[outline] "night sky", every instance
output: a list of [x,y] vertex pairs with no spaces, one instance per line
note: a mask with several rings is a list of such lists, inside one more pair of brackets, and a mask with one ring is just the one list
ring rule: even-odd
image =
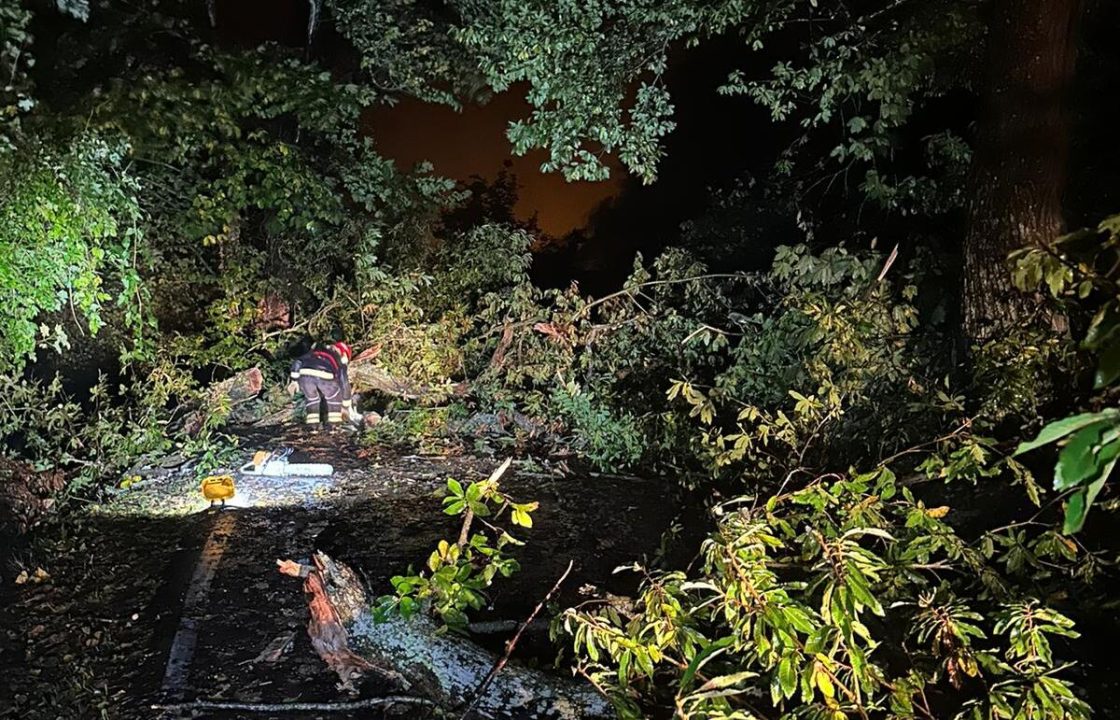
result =
[[527,116],[530,110],[517,86],[482,105],[468,106],[461,111],[413,100],[369,111],[367,128],[381,152],[405,170],[421,160],[431,160],[437,173],[465,182],[475,175],[491,179],[509,162],[519,184],[518,219],[528,220],[536,215],[538,227],[547,235],[579,247],[560,262],[568,268],[553,268],[557,278],[538,278],[548,284],[565,284],[565,274],[581,281],[589,291],[611,289],[629,272],[636,250],[648,258],[675,240],[681,223],[703,212],[710,188],[728,185],[746,173],[765,174],[786,143],[766,112],[747,99],[721,96],[716,89],[748,54],[738,42],[712,42],[698,49],[676,53],[666,79],[675,104],[677,128],[665,139],[666,154],[656,182],[648,186],[629,175],[617,161],[611,161],[612,179],[600,183],[566,182],[561,174],[539,172],[546,153],[540,151],[514,158],[505,131],[510,121]]
[[458,112],[451,108],[408,99],[392,107],[374,108],[367,116],[367,126],[381,154],[394,159],[399,169],[406,169],[423,160],[432,162],[437,173],[461,181],[469,181],[474,175],[492,180],[508,160],[520,186],[519,201],[515,208],[519,220],[528,220],[536,215],[539,228],[550,236],[560,237],[586,225],[593,209],[622,190],[624,177],[615,163],[611,181],[568,183],[557,173],[543,173],[538,169],[548,156],[543,150],[512,158],[510,144],[505,134],[509,122],[528,114],[531,109],[515,89],[497,96],[485,105],[471,105]]
[[[612,178],[602,182],[566,182],[560,173],[542,173],[539,168],[546,156],[542,150],[514,158],[505,132],[511,121],[528,116],[531,109],[524,99],[524,88],[516,86],[483,105],[468,105],[460,111],[403,97],[396,105],[370,108],[363,123],[381,154],[395,160],[398,168],[406,171],[420,161],[431,161],[436,173],[466,183],[477,177],[491,180],[508,164],[518,183],[517,220],[534,219],[548,246],[569,248],[549,261],[548,277],[537,277],[547,285],[562,285],[576,278],[590,291],[610,289],[624,278],[639,250],[648,258],[676,240],[681,223],[702,213],[711,188],[727,185],[746,174],[765,175],[786,143],[766,112],[747,99],[725,97],[716,92],[731,70],[750,64],[759,72],[770,62],[748,52],[737,39],[707,41],[698,49],[673,51],[666,80],[673,99],[677,127],[664,141],[665,154],[656,183],[644,186],[611,158]],[[295,47],[306,47],[307,5],[303,0],[228,0],[217,4],[218,33],[226,42],[247,47],[274,40]],[[325,29],[316,36],[309,55],[329,66],[350,66],[342,39]]]

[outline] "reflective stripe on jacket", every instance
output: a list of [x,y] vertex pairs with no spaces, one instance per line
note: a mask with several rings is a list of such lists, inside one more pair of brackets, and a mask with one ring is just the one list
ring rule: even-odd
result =
[[313,377],[337,382],[342,392],[342,400],[344,407],[349,408],[351,404],[351,388],[348,376],[347,365],[343,358],[330,349],[324,350],[316,349],[302,356],[293,362],[289,376],[295,381],[302,377]]

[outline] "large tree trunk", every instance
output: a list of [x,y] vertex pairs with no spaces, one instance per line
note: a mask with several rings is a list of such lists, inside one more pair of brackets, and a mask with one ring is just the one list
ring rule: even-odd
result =
[[229,378],[210,387],[207,391],[201,407],[184,418],[183,429],[191,436],[197,435],[203,428],[207,420],[216,412],[227,407],[229,411],[228,421],[248,421],[256,411],[247,404],[258,397],[263,387],[263,376],[259,368],[254,367],[238,373]]
[[[307,572],[291,561],[280,561],[281,573],[304,576],[312,617],[308,630],[317,651],[348,686],[365,671],[373,671],[393,681],[402,690],[431,701],[453,717],[459,717],[499,658],[468,640],[450,633],[440,633],[434,623],[422,614],[407,620],[395,618],[375,623],[371,613],[372,602],[353,570],[321,553],[315,553],[315,568]],[[511,663],[496,675],[475,706],[470,717],[496,720],[546,718],[553,720],[606,720],[617,716],[610,706],[590,685]]]
[[989,36],[986,87],[974,158],[972,204],[964,249],[963,324],[965,337],[972,342],[993,338],[1028,321],[1036,304],[1012,286],[1007,261],[1009,253],[1022,247],[1055,239],[1062,231],[1062,194],[1065,186],[1068,149],[1066,99],[1073,78],[1076,52],[1075,31],[1082,0],[995,0]]
[[376,354],[364,353],[351,362],[348,371],[350,381],[353,391],[363,393],[374,391],[402,399],[417,401],[427,404],[437,404],[451,397],[459,397],[467,394],[470,388],[464,383],[453,383],[448,380],[441,385],[424,385],[408,379],[394,376],[375,362]]

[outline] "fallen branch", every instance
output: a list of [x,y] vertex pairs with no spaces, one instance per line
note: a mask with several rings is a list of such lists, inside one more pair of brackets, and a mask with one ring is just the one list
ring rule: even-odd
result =
[[347,632],[327,594],[320,560],[316,558],[316,567],[312,568],[287,560],[277,560],[278,570],[283,574],[304,578],[304,590],[307,595],[310,614],[308,625],[308,634],[313,647],[323,660],[339,676],[341,688],[355,692],[354,681],[359,678],[368,670],[372,670],[402,688],[409,689],[410,685],[406,679],[392,669],[372,662],[356,654],[349,648]]
[[342,712],[375,707],[399,705],[413,705],[432,706],[431,702],[425,699],[411,696],[395,695],[351,701],[331,702],[256,703],[198,700],[190,702],[151,705],[151,709],[168,711],[209,710],[228,710],[248,712]]
[[383,368],[375,364],[372,358],[366,360],[356,359],[349,367],[348,373],[351,386],[355,392],[377,391],[395,397],[412,401],[419,401],[431,404],[441,402],[448,397],[465,395],[468,391],[467,385],[447,383],[435,386],[428,386],[394,376]]
[[544,606],[558,590],[573,568],[574,561],[570,560],[564,572],[552,587],[533,609],[529,616],[518,628],[516,633],[506,644],[505,652],[493,666],[474,694],[470,702],[460,716],[460,720],[465,720],[481,699],[495,677],[506,665],[523,632],[533,621]]
[[[345,650],[381,668],[392,668],[410,684],[409,692],[421,693],[447,712],[456,708],[489,678],[489,690],[479,697],[473,712],[484,717],[549,718],[553,720],[587,720],[616,717],[610,706],[589,684],[508,662],[500,674],[493,669],[502,659],[466,638],[443,632],[426,613],[420,612],[407,619],[395,615],[381,621],[373,617],[371,600],[353,570],[321,553],[315,553],[315,569],[310,570],[307,579],[317,576],[322,580],[318,584],[333,614],[342,624],[347,642]],[[281,571],[299,576],[300,571],[294,563]]]

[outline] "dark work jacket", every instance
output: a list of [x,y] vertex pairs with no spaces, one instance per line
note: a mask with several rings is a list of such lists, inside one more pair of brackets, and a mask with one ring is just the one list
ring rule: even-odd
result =
[[350,408],[352,393],[348,375],[348,365],[333,348],[315,349],[300,357],[293,362],[290,375],[293,380],[297,380],[301,377],[313,377],[337,382],[342,392],[343,407]]

